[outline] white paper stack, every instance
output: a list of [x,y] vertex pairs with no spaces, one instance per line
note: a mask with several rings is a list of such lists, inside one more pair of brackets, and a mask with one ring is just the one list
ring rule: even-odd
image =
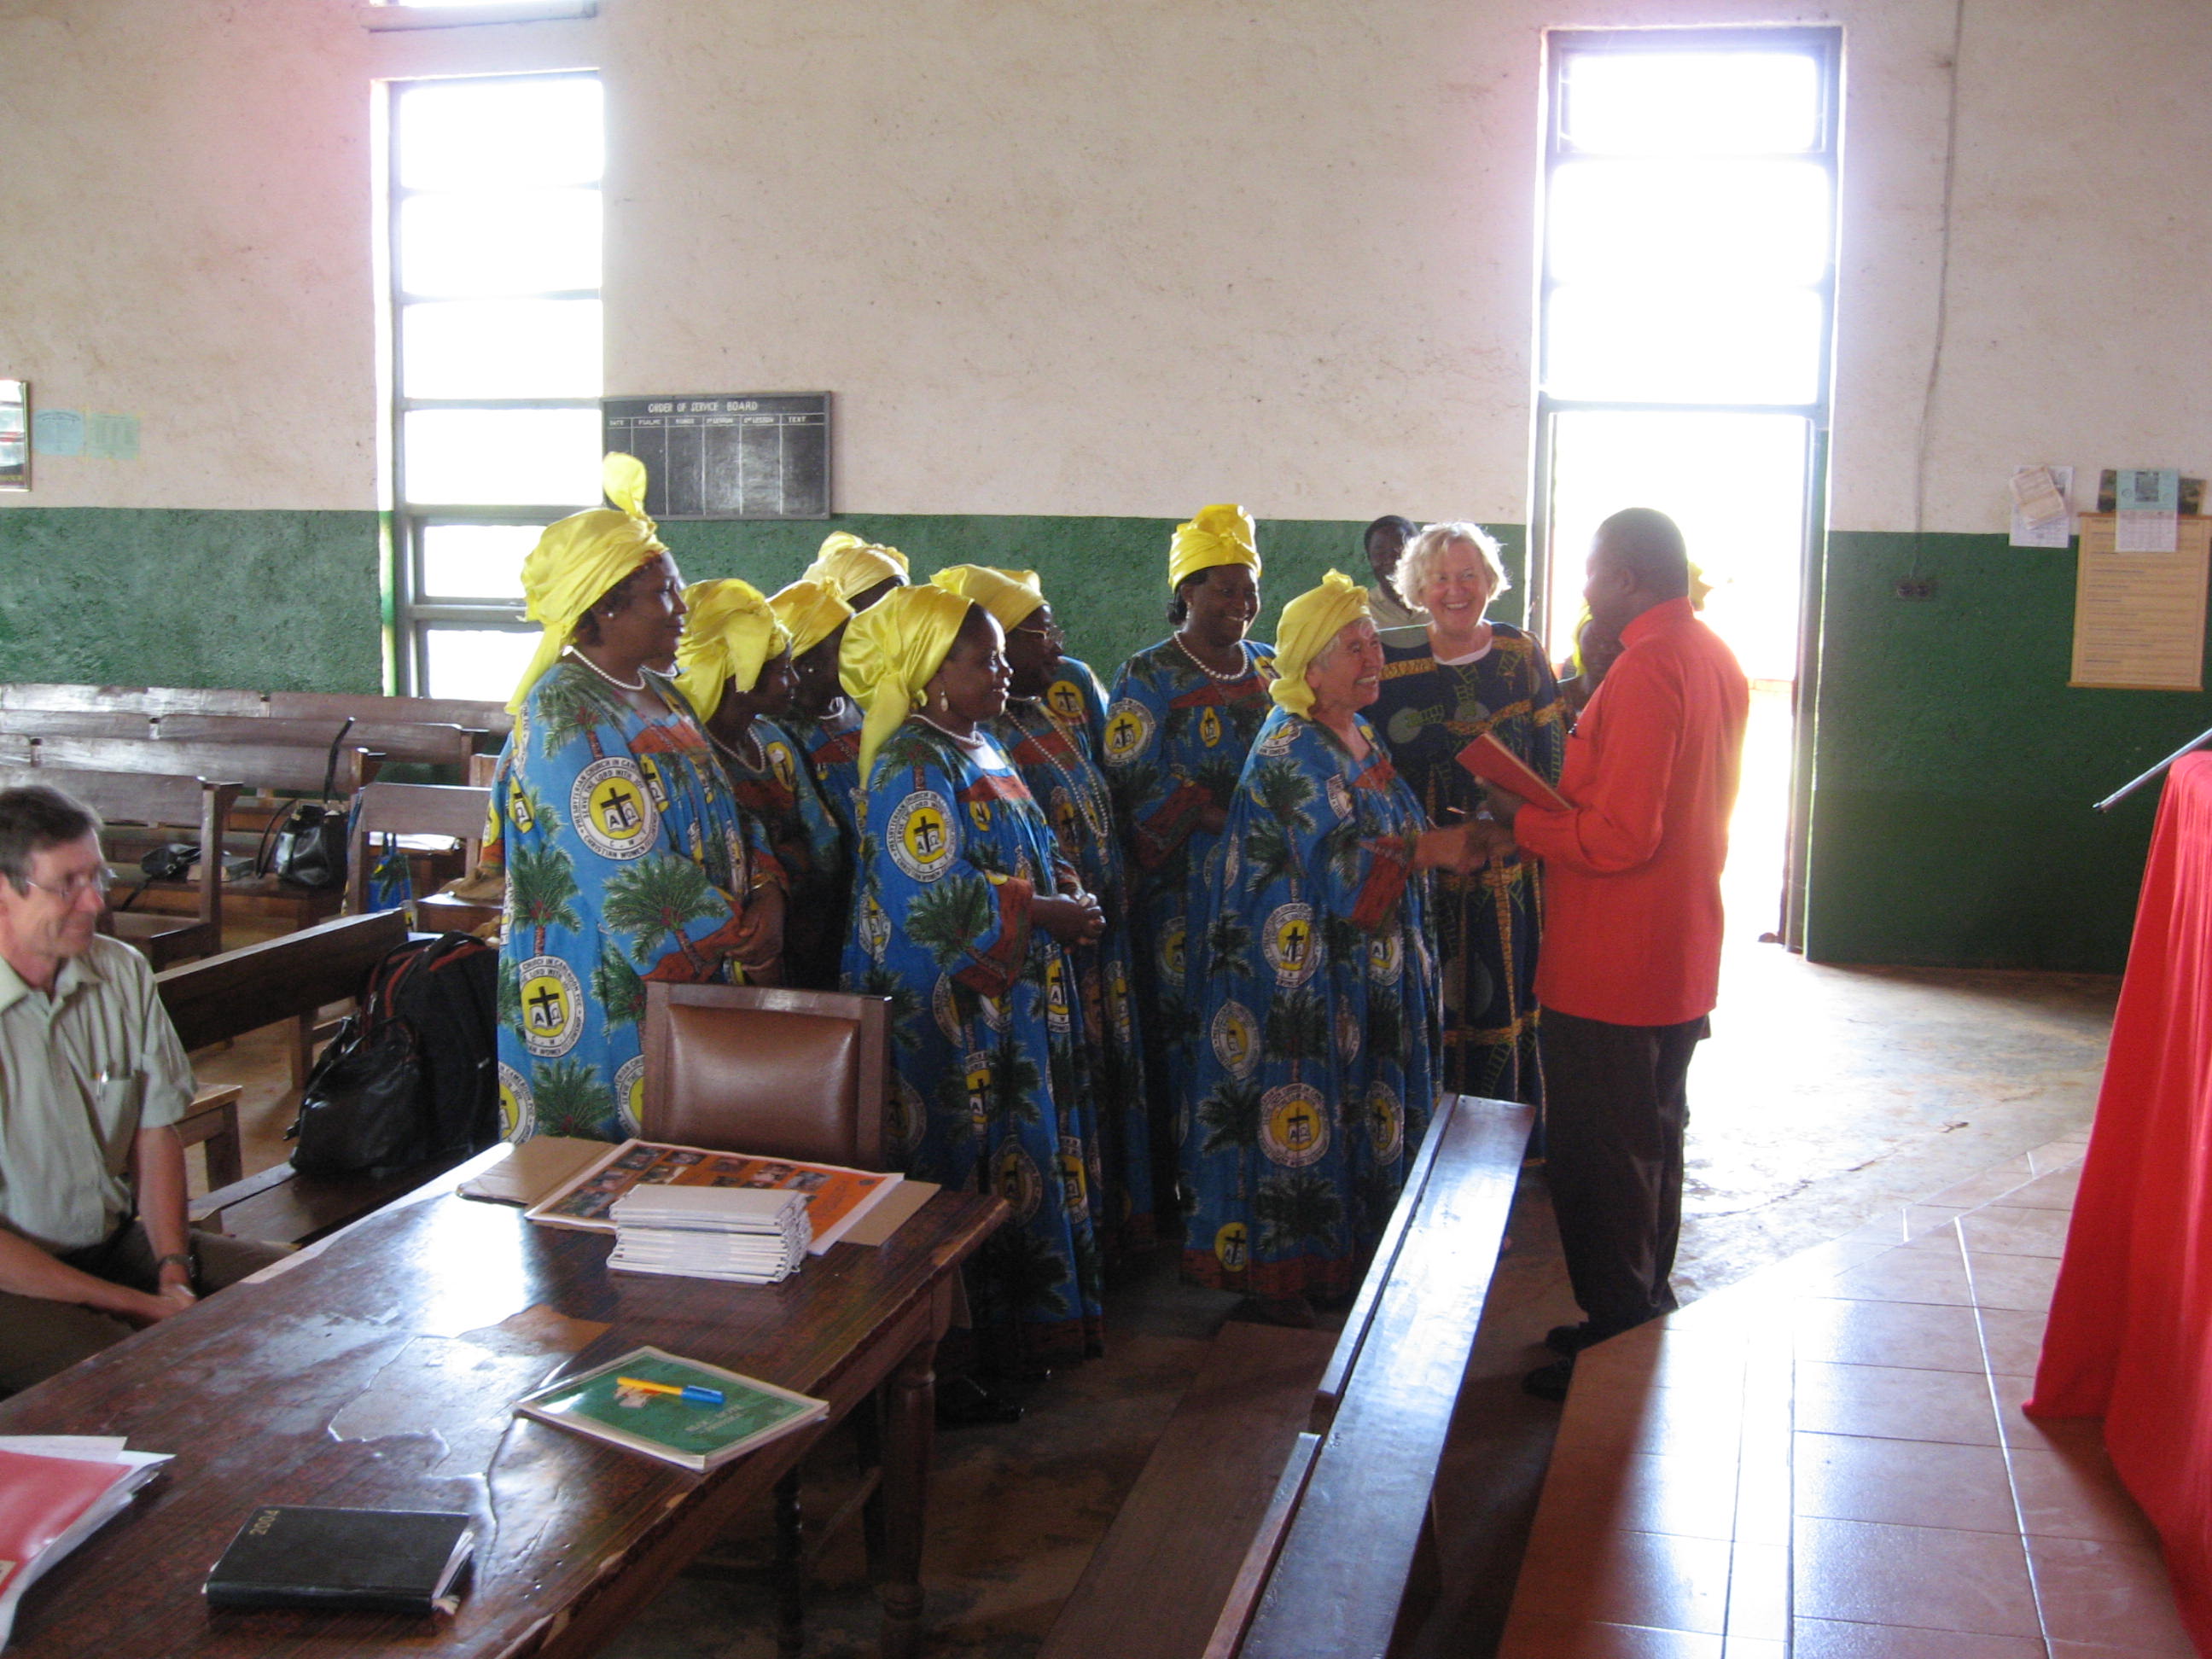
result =
[[659,1185],[641,1186],[615,1202],[607,1212],[617,1225],[617,1242],[607,1265],[617,1270],[707,1278],[743,1283],[777,1283],[799,1267],[812,1240],[805,1194],[793,1190]]

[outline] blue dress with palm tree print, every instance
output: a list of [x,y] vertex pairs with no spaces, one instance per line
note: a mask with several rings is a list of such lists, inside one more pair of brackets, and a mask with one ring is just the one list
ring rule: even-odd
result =
[[1427,878],[1412,871],[1415,840],[1427,821],[1370,728],[1358,722],[1370,750],[1359,762],[1322,726],[1279,708],[1256,736],[1202,887],[1208,902],[1194,918],[1191,984],[1203,997],[1194,1054],[1194,1085],[1182,1138],[1183,1177],[1195,1204],[1186,1229],[1185,1275],[1204,1284],[1267,1297],[1348,1294],[1385,1224],[1431,1116],[1437,1085],[1435,970],[1426,931]]
[[[1200,901],[1194,887],[1217,840],[1200,821],[1205,807],[1228,808],[1252,740],[1273,706],[1267,688],[1274,677],[1273,647],[1247,639],[1242,642],[1245,674],[1227,682],[1212,678],[1171,637],[1132,655],[1115,678],[1103,729],[1103,754],[1126,844],[1131,890],[1127,907],[1144,1043],[1154,1086],[1166,1102],[1182,1099],[1188,1091],[1193,998],[1187,988],[1188,923]],[[1155,1120],[1157,1143],[1172,1145],[1172,1124]]]
[[546,672],[529,693],[497,769],[492,800],[507,875],[506,930],[499,978],[501,1101],[510,1139],[544,1133],[616,1139],[637,1133],[645,980],[729,983],[741,977],[730,955],[752,880],[783,878],[758,827],[744,819],[689,706],[667,680],[647,674],[667,712],[648,718],[587,667],[564,659]]
[[998,1192],[1014,1215],[982,1249],[967,1281],[986,1357],[1015,1366],[1100,1351],[1102,1267],[1096,1230],[1100,1170],[1084,1065],[1076,974],[1060,945],[1029,921],[1030,896],[1073,884],[1045,817],[1020,775],[988,735],[967,744],[918,720],[909,720],[885,742],[860,802],[854,927],[843,956],[843,988],[890,999],[894,1151],[902,1170],[955,1189]]

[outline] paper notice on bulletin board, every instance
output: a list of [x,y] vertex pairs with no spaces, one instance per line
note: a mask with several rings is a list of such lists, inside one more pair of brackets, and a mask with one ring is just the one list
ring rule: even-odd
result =
[[2117,551],[2114,515],[2082,514],[2081,526],[2070,686],[2192,691],[2202,690],[2207,605],[2208,557],[2212,557],[2212,518],[2185,517],[2179,519],[2176,549],[2170,552]]

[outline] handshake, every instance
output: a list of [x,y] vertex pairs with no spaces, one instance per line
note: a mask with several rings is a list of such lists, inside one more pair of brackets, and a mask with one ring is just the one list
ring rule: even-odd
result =
[[1491,860],[1512,854],[1517,846],[1507,825],[1485,818],[1468,820],[1443,828],[1425,830],[1419,836],[1414,860],[1415,869],[1443,869],[1462,876],[1484,867]]

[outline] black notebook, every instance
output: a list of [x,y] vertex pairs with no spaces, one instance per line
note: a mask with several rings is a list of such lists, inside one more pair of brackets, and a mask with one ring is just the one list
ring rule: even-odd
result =
[[351,1609],[425,1615],[454,1611],[449,1588],[471,1554],[476,1539],[466,1514],[265,1505],[254,1510],[209,1575],[204,1594],[216,1607]]

